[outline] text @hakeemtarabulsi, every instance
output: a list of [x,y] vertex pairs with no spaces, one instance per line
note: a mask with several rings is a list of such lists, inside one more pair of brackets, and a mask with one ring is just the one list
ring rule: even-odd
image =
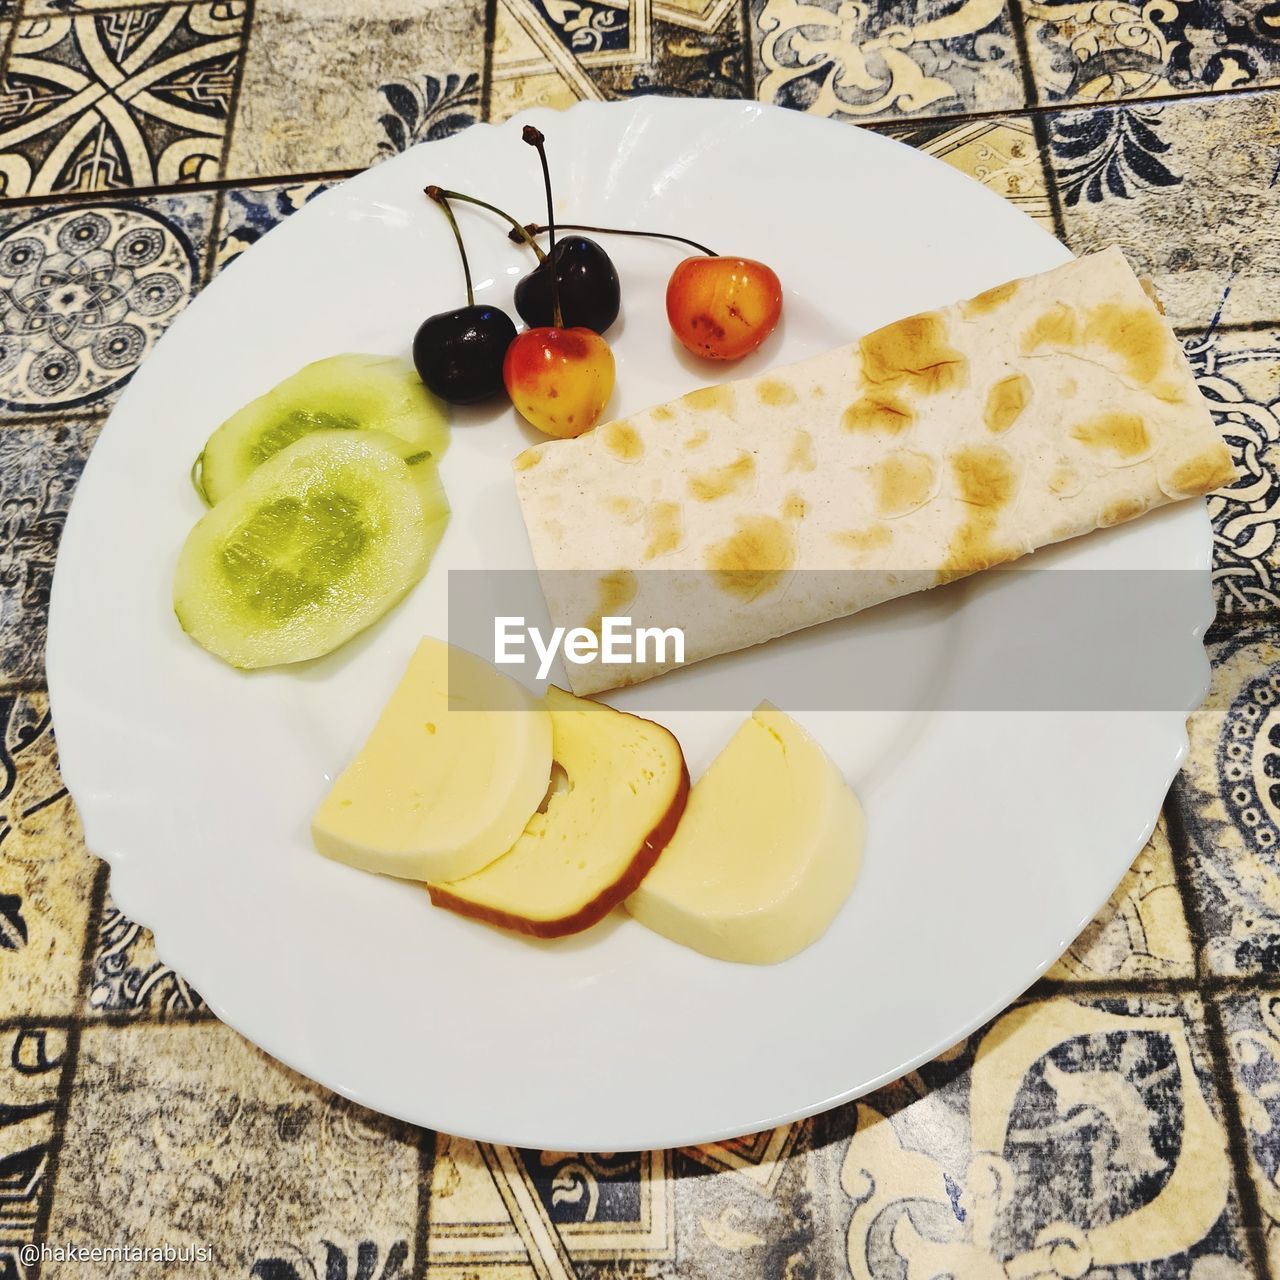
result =
[[[1201,640],[1214,615],[1209,576],[1202,570],[1009,568],[937,587],[934,571],[793,571],[783,576],[761,574],[757,595],[748,579],[724,606],[706,610],[708,575],[689,571],[596,571],[450,570],[448,635],[443,638],[486,659],[536,694],[550,684],[594,691],[627,686],[626,708],[644,714],[676,710],[750,710],[765,699],[791,710],[916,711],[1190,711],[1204,696],[1208,670]],[[789,617],[811,617],[830,604],[882,592],[891,576],[896,599],[788,632]],[[767,599],[770,624],[784,631],[766,642],[743,646],[750,612]]]

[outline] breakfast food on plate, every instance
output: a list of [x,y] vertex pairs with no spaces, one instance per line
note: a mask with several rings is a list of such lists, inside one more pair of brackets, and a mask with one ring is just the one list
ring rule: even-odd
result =
[[335,782],[312,820],[313,841],[319,853],[365,870],[417,880],[452,880],[471,875],[511,848],[544,798],[552,769],[552,728],[550,713],[518,684],[472,653],[427,637],[418,646],[403,677],[360,752]]
[[448,521],[449,509],[434,463],[426,452],[406,460],[401,439],[376,431],[316,430],[300,438],[262,464],[194,526],[182,548],[173,583],[173,607],[183,629],[206,650],[235,667],[248,669],[297,662],[327,654],[381,617],[423,576]]
[[776,274],[765,264],[752,259],[712,255],[685,258],[674,270],[666,290],[666,309],[670,326],[679,340],[691,353],[709,359],[734,361],[754,351],[775,328],[782,310],[782,286]]
[[209,504],[217,504],[248,478],[255,469],[297,440],[319,429],[377,429],[397,438],[406,457],[425,452],[438,460],[448,445],[448,425],[440,404],[426,391],[412,369],[401,360],[378,355],[342,354],[311,363],[232,415],[210,437],[193,470],[198,490]]
[[447,191],[429,185],[424,192],[439,204],[448,219],[462,262],[468,306],[431,315],[416,331],[412,354],[419,377],[428,389],[448,402],[461,404],[474,403],[494,395],[503,389],[503,360],[517,329],[507,313],[494,305],[476,305],[467,251],[458,225],[449,203]]
[[517,312],[530,327],[548,326],[554,322],[551,273],[554,260],[556,290],[566,325],[586,327],[601,335],[616,321],[620,308],[620,282],[611,258],[597,242],[583,235],[569,235],[556,239],[554,257],[544,256],[537,267],[517,282],[512,296]]
[[[593,628],[620,577],[628,583],[627,609],[634,626],[683,627],[686,663],[741,648],[1018,558],[1042,546],[1134,518],[1155,506],[1207,492],[1231,480],[1235,469],[1176,337],[1118,249],[1111,249],[932,312],[897,321],[827,354],[752,378],[705,388],[566,442],[540,444],[516,456],[514,467],[518,497],[554,625]],[[644,663],[572,665],[569,677],[575,693],[585,694],[649,678],[672,665],[651,659]]]
[[603,338],[587,328],[552,327],[526,330],[518,334],[507,350],[503,373],[508,392],[514,406],[529,423],[547,435],[562,438],[578,436],[596,423],[611,395],[614,383],[614,361],[610,348]]
[[[780,317],[783,299],[780,281],[772,269],[758,260],[722,255],[682,235],[625,228],[610,228],[557,222],[559,230],[588,231],[611,235],[669,240],[685,244],[698,251],[698,256],[684,259],[672,272],[666,291],[666,310],[673,333],[692,354],[712,360],[736,360],[756,349],[772,332]],[[607,272],[613,276],[613,320],[617,313],[616,273],[606,257],[602,263],[592,252],[604,253],[595,242],[576,235],[559,241],[561,245],[575,244],[571,270],[559,272],[563,302],[566,279],[571,279],[585,299],[601,308],[607,293]],[[514,226],[508,237],[515,242],[545,233],[549,228],[533,223]],[[521,285],[516,286],[517,308],[530,324],[535,323],[521,305]],[[585,320],[581,321],[601,333],[607,326]],[[591,250],[575,248],[579,241]]]
[[[447,215],[462,259],[469,305],[430,316],[416,331],[413,360],[424,385],[447,402],[465,404],[489,398],[504,385],[515,407],[535,428],[560,439],[578,436],[597,422],[613,391],[615,367],[611,349],[601,336],[617,320],[621,299],[620,281],[610,256],[596,241],[579,234],[557,239],[544,134],[526,125],[521,139],[539,152],[547,198],[548,225],[522,224],[504,210],[477,196],[431,184],[423,190]],[[574,226],[568,229],[681,241],[700,252],[677,265],[667,285],[666,310],[673,333],[691,353],[711,360],[736,360],[756,349],[777,325],[782,305],[782,287],[774,270],[755,259],[723,256],[683,236],[627,229]],[[476,305],[465,244],[450,205],[453,200],[479,206],[510,223],[509,238],[534,250],[538,265],[515,284],[513,304],[530,329],[517,335],[510,317],[496,305]],[[549,249],[544,253],[535,236],[549,233]]]
[[[551,271],[548,279],[552,324],[520,332],[507,350],[503,371],[507,391],[517,411],[538,430],[555,437],[574,437],[594,426],[612,394],[616,367],[610,346],[595,330],[581,325],[570,327],[563,316],[558,287],[558,272]],[[558,261],[550,177],[542,133],[532,126],[525,126],[522,136],[539,154],[544,180],[550,233],[548,256],[553,263]]]
[[[551,222],[549,248],[545,254],[530,232],[499,208],[477,197],[432,185],[424,191],[447,212],[466,267],[466,253],[448,202],[457,200],[485,207],[511,224],[513,236],[534,249],[539,265],[516,284],[516,310],[532,327],[516,335],[507,315],[493,307],[476,308],[467,268],[468,309],[430,318],[420,329],[414,343],[414,358],[424,382],[447,398],[459,401],[480,399],[496,391],[492,363],[501,344],[500,379],[516,409],[538,430],[555,437],[575,437],[595,424],[612,394],[616,367],[610,347],[600,334],[616,320],[620,301],[619,283],[611,261],[600,246],[582,236],[558,242]],[[521,138],[539,152],[550,220],[552,216],[551,180],[541,131],[526,125]],[[483,327],[472,313],[486,312]]]
[[823,934],[848,896],[858,872],[864,833],[862,808],[835,765],[801,726],[766,702],[746,721],[692,789],[681,821],[653,869],[626,901],[627,910],[641,923],[672,940],[718,959],[760,964],[777,963],[803,950]]
[[[512,297],[518,314],[530,328],[550,326],[554,321],[550,263],[555,259],[555,283],[564,325],[586,328],[602,335],[616,320],[620,307],[620,282],[612,260],[599,243],[579,235],[556,238],[554,254],[545,253],[534,237],[551,229],[536,223],[521,224],[506,211],[473,195],[429,185],[424,192],[434,200],[456,200],[479,206],[497,215],[510,225],[508,238],[533,250],[539,265],[517,281]],[[557,232],[563,224],[556,222]]]
[[678,826],[690,785],[681,748],[671,732],[654,722],[585,701],[552,686],[545,699],[552,723],[552,756],[564,774],[564,785],[551,790],[543,810],[534,813],[508,852],[468,878],[428,886],[433,904],[479,920],[538,937],[553,938],[581,931],[598,922],[638,886]]

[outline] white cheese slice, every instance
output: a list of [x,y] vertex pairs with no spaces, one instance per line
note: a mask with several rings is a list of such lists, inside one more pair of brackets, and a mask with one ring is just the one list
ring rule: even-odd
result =
[[799,724],[766,702],[746,721],[690,792],[684,815],[653,869],[624,905],[645,926],[687,947],[724,960],[761,964],[781,962],[807,947],[824,933],[850,892],[859,868],[865,827],[861,805],[832,761]]
[[437,639],[423,638],[361,752],[336,781],[312,820],[313,841],[319,853],[365,870],[421,881],[451,880],[470,875],[506,852],[515,842],[546,794],[551,774],[552,748],[551,720],[547,710],[514,681],[474,655]]

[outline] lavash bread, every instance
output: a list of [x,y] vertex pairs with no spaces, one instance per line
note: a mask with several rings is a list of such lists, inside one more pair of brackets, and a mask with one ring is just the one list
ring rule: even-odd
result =
[[[763,641],[1021,557],[1042,546],[1132,519],[1165,503],[1210,492],[1233,478],[1234,467],[1175,335],[1119,250],[1112,248],[935,311],[900,320],[826,354],[762,375],[703,389],[571,439],[526,449],[513,463],[517,492],[553,623],[598,629],[602,614],[624,613],[638,625],[684,628],[686,664]],[[648,679],[673,664],[569,665],[568,678],[578,696]]]

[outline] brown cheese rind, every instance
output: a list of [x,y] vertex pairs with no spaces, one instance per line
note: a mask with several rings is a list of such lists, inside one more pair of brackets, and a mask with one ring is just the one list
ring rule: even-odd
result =
[[[687,663],[750,645],[1020,557],[1041,546],[1124,521],[1171,501],[1206,493],[1232,480],[1234,467],[1175,335],[1119,250],[1109,249],[1036,276],[998,286],[964,302],[890,324],[847,346],[759,377],[703,389],[572,440],[539,445],[516,459],[516,487],[554,623],[568,627],[597,624],[602,596],[595,577],[648,569],[698,571],[679,576],[638,573],[630,611],[638,625],[684,626]],[[573,690],[580,695],[648,678],[665,667],[572,667]],[[804,573],[840,569],[876,571],[841,575]]]

